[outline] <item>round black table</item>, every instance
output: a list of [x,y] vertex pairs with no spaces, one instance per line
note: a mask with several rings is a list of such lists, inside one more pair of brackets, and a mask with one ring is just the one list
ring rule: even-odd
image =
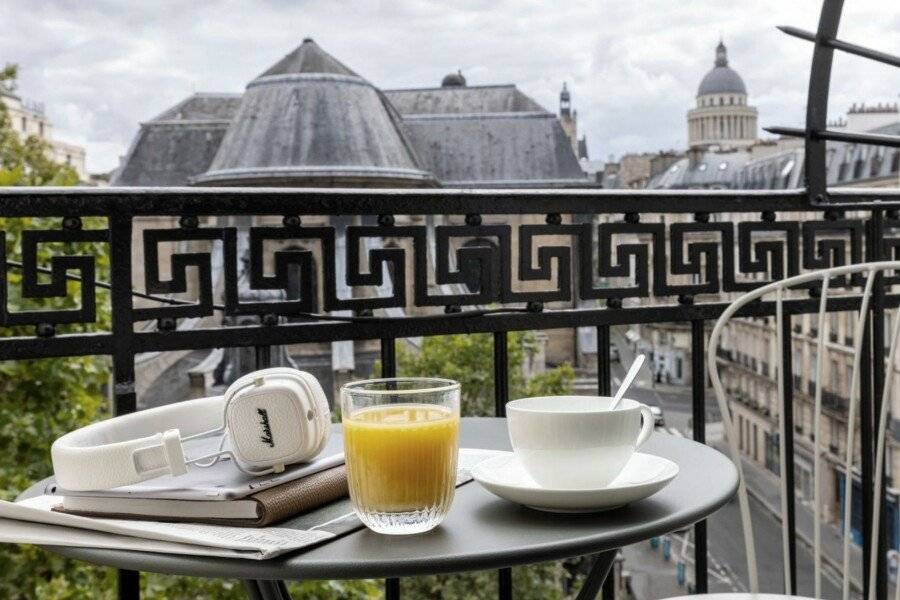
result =
[[[253,598],[282,598],[283,585],[270,582],[281,580],[381,578],[499,568],[599,553],[590,585],[599,587],[618,548],[686,527],[713,513],[734,495],[738,486],[738,472],[728,457],[707,446],[673,435],[653,434],[641,451],[669,458],[679,465],[680,473],[666,488],[646,499],[612,511],[593,514],[550,514],[519,506],[491,494],[473,481],[458,488],[450,513],[440,527],[427,533],[409,536],[386,536],[362,529],[316,547],[268,560],[230,559],[71,547],[49,547],[61,555],[107,566],[170,574],[247,580]],[[463,418],[460,447],[510,450],[505,419],[498,418]],[[42,493],[40,483],[24,493],[22,497]]]

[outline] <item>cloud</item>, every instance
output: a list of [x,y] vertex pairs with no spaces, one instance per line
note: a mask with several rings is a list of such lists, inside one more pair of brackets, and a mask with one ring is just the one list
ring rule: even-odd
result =
[[[697,84],[712,64],[714,46],[722,34],[728,46],[732,66],[743,76],[762,124],[803,124],[811,45],[776,32],[775,25],[788,24],[815,30],[820,3],[816,1],[640,0],[544,2],[516,0],[461,0],[453,3],[419,0],[398,0],[377,2],[284,0],[127,3],[91,0],[82,3],[5,0],[4,8],[17,22],[0,37],[0,57],[21,64],[21,95],[45,103],[59,138],[87,146],[90,171],[111,170],[125,151],[140,124],[195,91],[240,92],[248,81],[309,36],[350,67],[383,88],[437,85],[445,73],[461,68],[471,84],[514,82],[549,109],[556,109],[561,82],[568,82],[592,156],[683,147],[686,141],[685,113],[693,104]],[[896,101],[900,86],[900,70],[840,55],[835,63],[831,105],[834,118],[854,102]],[[896,32],[900,19],[879,0],[865,0],[847,4],[840,36],[900,55]]]

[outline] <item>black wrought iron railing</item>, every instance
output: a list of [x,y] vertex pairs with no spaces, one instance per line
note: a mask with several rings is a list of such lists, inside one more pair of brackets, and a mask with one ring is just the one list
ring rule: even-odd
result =
[[[618,325],[682,323],[690,328],[693,436],[703,443],[706,419],[705,326],[720,315],[732,295],[805,270],[861,261],[900,257],[900,221],[882,209],[900,201],[900,189],[832,191],[846,212],[811,207],[804,189],[783,192],[735,191],[626,192],[595,190],[521,191],[433,190],[149,189],[64,189],[10,188],[0,190],[0,217],[57,217],[54,228],[25,231],[21,237],[21,260],[0,271],[0,327],[33,327],[33,335],[0,338],[0,361],[94,354],[113,357],[115,413],[135,411],[135,356],[140,353],[255,346],[260,367],[268,363],[271,346],[345,340],[379,340],[384,374],[396,372],[396,342],[399,338],[485,331],[493,334],[496,414],[502,416],[509,396],[506,335],[510,331],[591,327],[597,332],[597,391],[610,392],[610,327]],[[67,324],[96,321],[94,256],[65,254],[67,246],[84,240],[107,246],[109,253],[111,330],[65,334]],[[66,296],[66,276],[81,278],[80,299],[73,308],[10,312],[6,298],[9,272],[21,273],[23,299]],[[695,525],[695,579],[698,592],[707,589],[705,523]],[[785,300],[785,326],[790,333],[793,317],[819,309],[814,287],[808,296]],[[875,312],[900,305],[894,278],[882,279]],[[829,310],[852,310],[858,306],[858,281],[848,280],[845,295],[829,302]],[[788,432],[793,432],[793,381],[788,377],[784,408]],[[772,302],[758,302],[743,309],[741,316],[773,316]],[[883,342],[867,345],[864,365],[883,364]],[[248,290],[281,290],[281,299],[246,301]],[[196,318],[245,316],[243,325],[204,324]],[[122,574],[123,596],[135,597],[138,579],[128,572]],[[872,375],[862,394],[863,415],[872,415]],[[105,227],[90,230],[82,225],[86,216],[104,217]],[[43,265],[37,258],[44,245],[59,253]],[[501,596],[510,597],[509,571],[500,577]],[[782,367],[792,373],[790,347],[785,349]],[[863,490],[872,476],[871,467],[862,471]],[[172,300],[175,295],[191,292],[195,300]],[[863,418],[863,441],[874,424]],[[793,457],[793,435],[785,440],[788,456]],[[784,475],[794,489],[791,460]],[[146,294],[137,307],[132,288]],[[334,214],[352,225],[333,224]],[[397,582],[389,582],[387,590],[394,596]],[[785,517],[794,528],[793,507]],[[881,340],[874,326],[870,338]]]

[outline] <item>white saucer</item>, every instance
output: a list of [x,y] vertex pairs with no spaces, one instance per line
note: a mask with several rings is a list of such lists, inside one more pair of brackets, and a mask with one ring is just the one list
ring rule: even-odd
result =
[[504,499],[542,511],[579,513],[606,511],[648,497],[665,487],[678,474],[679,466],[670,460],[650,454],[635,453],[615,480],[606,487],[590,489],[551,489],[540,486],[530,477],[514,453],[507,452],[481,462],[472,468],[472,477],[488,490]]

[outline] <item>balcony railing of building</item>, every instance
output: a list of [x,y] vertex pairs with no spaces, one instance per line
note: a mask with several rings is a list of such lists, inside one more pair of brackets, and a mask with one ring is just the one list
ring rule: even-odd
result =
[[[345,340],[379,340],[384,374],[396,372],[395,344],[399,338],[485,331],[494,335],[495,412],[502,417],[508,396],[507,334],[511,331],[589,327],[597,332],[598,393],[610,393],[610,328],[617,325],[684,323],[690,324],[693,438],[704,443],[706,415],[705,327],[725,310],[729,296],[808,269],[900,256],[900,221],[890,207],[900,203],[900,190],[831,190],[846,212],[811,206],[805,191],[706,191],[648,192],[593,190],[518,191],[508,190],[137,189],[66,189],[10,188],[0,190],[0,217],[57,217],[53,228],[25,230],[16,251],[22,262],[3,256],[7,269],[0,269],[0,327],[23,327],[34,334],[0,338],[0,361],[92,354],[112,356],[116,414],[136,410],[134,358],[139,353],[254,346],[260,367],[268,363],[271,346]],[[95,256],[65,250],[85,241],[106,246],[109,252],[111,331],[66,333],[68,325],[95,323],[97,315]],[[880,280],[864,363],[874,371],[884,363],[883,311],[900,305],[900,294],[892,291],[900,276]],[[20,272],[22,298],[65,297],[67,276],[80,279],[80,296],[70,309],[10,311],[8,272]],[[246,302],[239,288],[239,239],[246,240],[250,288],[285,291],[283,300]],[[695,525],[695,579],[698,592],[707,589],[706,530],[704,522]],[[789,333],[799,315],[818,311],[814,286],[807,295],[784,301],[785,325]],[[862,495],[873,478],[871,422],[862,418]],[[779,407],[787,422],[786,452],[794,456],[793,380],[786,377],[785,406]],[[829,311],[858,309],[859,281],[845,280],[845,294],[830,301]],[[133,286],[153,298],[195,290],[197,301],[134,304]],[[180,322],[215,315],[244,317],[242,325],[179,327]],[[746,306],[740,317],[772,317],[775,309],[770,301]],[[873,414],[874,391],[871,376],[862,393],[863,415]],[[122,573],[126,596],[136,593],[137,577]],[[169,248],[169,279],[160,276],[160,259]],[[294,271],[299,274],[299,295],[288,295]],[[58,252],[47,263],[38,263],[39,250]],[[83,225],[87,216],[102,217],[99,229]],[[793,460],[783,474],[793,491]],[[784,351],[786,372],[792,373],[791,351]],[[785,517],[794,528],[793,497]],[[865,511],[873,510],[873,498],[864,496]],[[347,226],[330,221],[340,214]],[[508,591],[508,571],[500,579]],[[4,233],[0,253],[8,251]],[[484,245],[464,245],[474,238]]]

